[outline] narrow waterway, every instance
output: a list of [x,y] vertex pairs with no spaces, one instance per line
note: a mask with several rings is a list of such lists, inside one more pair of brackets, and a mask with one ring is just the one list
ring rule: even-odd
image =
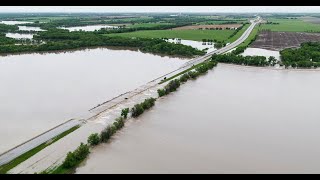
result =
[[220,64],[206,75],[182,85],[178,91],[158,100],[154,108],[144,114],[139,118],[130,120],[123,130],[116,134],[110,143],[101,145],[93,149],[87,161],[77,169],[77,173],[320,173],[319,145],[320,133],[320,117],[319,112],[320,86],[315,83],[320,79],[320,71],[304,70],[296,71],[249,67]]

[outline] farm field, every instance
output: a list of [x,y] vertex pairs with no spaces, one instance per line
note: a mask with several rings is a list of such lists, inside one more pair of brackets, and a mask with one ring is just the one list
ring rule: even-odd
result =
[[127,33],[107,34],[104,35],[108,36],[112,36],[131,37],[152,38],[179,38],[187,40],[202,41],[202,39],[215,39],[219,41],[224,41],[228,39],[229,37],[235,30],[149,30],[147,31],[138,31]]
[[196,23],[199,25],[211,25],[220,24],[224,24],[232,22],[243,23],[248,22],[248,21],[244,19],[242,20],[234,19],[236,20],[212,20]]
[[195,25],[185,26],[174,28],[172,29],[175,30],[198,30],[199,28],[203,29],[210,28],[208,29],[213,28],[220,28],[224,29],[229,28],[238,28],[242,26],[242,24],[223,24],[219,25]]
[[311,33],[291,32],[277,32],[267,31],[263,31],[259,33],[259,34],[256,41],[253,42],[250,46],[250,47],[255,48],[260,48],[270,50],[275,50],[277,51],[282,50],[286,48],[295,48],[300,47],[300,44],[305,42],[316,41],[320,42],[320,34],[316,33]]
[[163,25],[170,25],[173,23],[138,23],[136,24],[127,24],[127,26],[125,27],[132,28],[137,28],[144,27],[148,28],[151,27],[155,27]]
[[267,19],[269,22],[278,23],[280,24],[262,24],[260,28],[261,29],[267,29],[273,31],[292,32],[320,32],[320,24],[316,24],[309,22],[307,22],[301,19],[282,19],[271,18]]

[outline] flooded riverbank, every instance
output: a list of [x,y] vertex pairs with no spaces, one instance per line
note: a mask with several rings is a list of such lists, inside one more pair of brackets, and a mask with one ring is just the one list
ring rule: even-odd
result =
[[320,137],[318,103],[320,86],[315,86],[314,81],[320,78],[320,74],[315,71],[304,70],[296,71],[275,71],[267,69],[220,64],[214,70],[192,82],[182,85],[178,91],[157,101],[155,107],[137,119],[131,120],[113,139],[110,143],[101,145],[94,149],[85,163],[77,169],[77,173],[320,173],[320,159],[318,155],[320,148],[318,141]]
[[202,50],[207,49],[206,52],[209,53],[217,49],[215,48],[214,47],[214,43],[202,42],[198,41],[186,40],[174,38],[175,39],[168,39],[168,43],[169,42],[177,44],[181,44],[190,46],[197,49]]
[[266,56],[264,57],[269,58],[271,56],[275,57],[278,60],[280,60],[280,55],[279,51],[275,51],[269,50],[258,48],[246,48],[244,52],[242,53],[241,54],[241,55],[246,56]]
[[60,27],[60,29],[65,29],[71,31],[69,32],[76,31],[92,31],[99,30],[103,28],[111,29],[115,29],[119,28],[117,26],[103,25],[86,25],[88,26],[84,26],[68,27]]

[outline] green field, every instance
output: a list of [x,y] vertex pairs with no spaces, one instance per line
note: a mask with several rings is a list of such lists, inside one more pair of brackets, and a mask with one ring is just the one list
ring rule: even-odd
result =
[[198,23],[196,24],[203,25],[220,24],[224,24],[230,22],[235,22],[241,24],[239,23],[245,22],[249,22],[246,20],[224,20],[220,21],[216,20],[209,20],[211,21],[206,21]]
[[180,38],[186,40],[202,41],[202,39],[215,39],[219,41],[224,41],[228,39],[230,35],[235,31],[233,30],[149,30],[145,31],[138,31],[127,33],[107,34],[104,35],[111,36],[132,37],[153,38]]
[[138,23],[133,25],[131,24],[126,26],[126,27],[133,28],[148,27],[148,28],[151,27],[155,27],[163,25],[169,25],[173,23]]
[[312,31],[316,32],[320,32],[320,24],[315,24],[308,22],[306,22],[300,19],[281,19],[271,18],[266,20],[270,21],[268,22],[281,23],[279,24],[262,24],[260,28],[261,29],[270,29],[271,31],[275,31],[294,32],[312,32]]
[[22,18],[16,18],[17,20],[26,21],[31,21],[33,22],[38,21],[42,23],[46,23],[54,20],[56,20],[71,19],[73,17],[60,16],[58,17],[38,17]]

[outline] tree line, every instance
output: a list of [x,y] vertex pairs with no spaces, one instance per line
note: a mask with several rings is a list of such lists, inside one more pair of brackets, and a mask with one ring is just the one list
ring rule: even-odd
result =
[[159,98],[160,97],[170,94],[170,93],[175,91],[180,87],[181,83],[185,83],[186,82],[190,79],[195,79],[201,75],[202,75],[208,72],[208,70],[210,70],[217,65],[217,61],[213,60],[208,60],[210,61],[206,61],[196,66],[194,69],[184,73],[177,79],[171,80],[164,88],[160,89],[157,90],[158,94]]
[[272,55],[271,57],[267,59],[266,57],[262,56],[247,56],[237,55],[233,53],[229,53],[225,54],[221,54],[217,55],[217,54],[212,56],[211,59],[218,62],[236,64],[240,65],[255,66],[271,66],[275,65],[276,61],[274,57]]
[[280,52],[282,63],[286,68],[290,67],[297,68],[316,68],[320,66],[320,43],[318,42],[305,42],[307,43],[302,43],[300,48],[293,49],[291,48],[285,49],[281,51]]
[[178,55],[186,57],[192,57],[198,55],[204,55],[205,52],[186,45],[169,43],[164,40],[160,39],[140,38],[136,38],[114,37],[105,36],[91,32],[70,32],[66,30],[60,29],[52,29],[40,32],[34,36],[34,40],[43,41],[47,43],[35,45],[22,45],[18,46],[14,45],[0,45],[0,53],[6,53],[29,52],[37,52],[59,50],[74,49],[84,47],[111,46],[132,47],[136,47],[144,52],[157,53],[167,55]]

